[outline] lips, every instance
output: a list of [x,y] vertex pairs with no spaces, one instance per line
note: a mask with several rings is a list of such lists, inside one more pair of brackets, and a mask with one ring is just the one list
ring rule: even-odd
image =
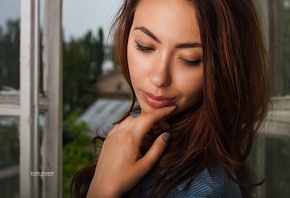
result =
[[154,108],[161,108],[167,106],[168,106],[174,103],[175,98],[171,98],[160,96],[156,96],[152,94],[142,91],[142,94],[145,101],[148,105]]

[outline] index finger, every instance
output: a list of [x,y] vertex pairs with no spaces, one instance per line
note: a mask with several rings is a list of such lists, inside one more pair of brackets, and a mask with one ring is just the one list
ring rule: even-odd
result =
[[135,126],[134,125],[136,133],[134,134],[138,134],[138,136],[144,137],[147,133],[152,127],[154,123],[164,118],[174,111],[176,108],[175,104],[174,106],[169,106],[151,111],[151,112],[142,113],[137,117],[135,119],[135,123],[139,123]]

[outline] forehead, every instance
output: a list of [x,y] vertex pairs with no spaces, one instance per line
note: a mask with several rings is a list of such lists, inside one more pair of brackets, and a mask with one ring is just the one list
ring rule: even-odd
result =
[[199,29],[193,4],[187,1],[183,0],[141,0],[138,5],[136,9],[133,22],[133,26],[144,26],[149,29],[153,31],[158,35],[163,36],[179,37],[181,36],[188,39],[194,37],[199,41]]

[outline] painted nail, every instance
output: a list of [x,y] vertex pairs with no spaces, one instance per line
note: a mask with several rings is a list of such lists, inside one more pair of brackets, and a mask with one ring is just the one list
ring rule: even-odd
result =
[[170,133],[167,132],[163,134],[162,138],[165,143],[168,143],[170,138]]

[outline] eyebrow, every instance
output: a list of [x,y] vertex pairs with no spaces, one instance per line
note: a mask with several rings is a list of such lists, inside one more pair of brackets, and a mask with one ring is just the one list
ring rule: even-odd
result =
[[[134,31],[137,30],[139,30],[147,35],[157,42],[161,44],[161,42],[151,31],[146,28],[142,26],[140,27],[136,27],[135,26]],[[202,47],[201,43],[194,42],[190,42],[188,43],[181,43],[176,45],[175,47],[178,48],[202,48]]]
[[202,48],[202,45],[199,43],[194,42],[190,43],[181,43],[176,45],[175,47],[178,48]]
[[161,42],[151,31],[144,27],[135,27],[134,30],[139,30],[146,34],[154,40],[159,43],[161,43]]

